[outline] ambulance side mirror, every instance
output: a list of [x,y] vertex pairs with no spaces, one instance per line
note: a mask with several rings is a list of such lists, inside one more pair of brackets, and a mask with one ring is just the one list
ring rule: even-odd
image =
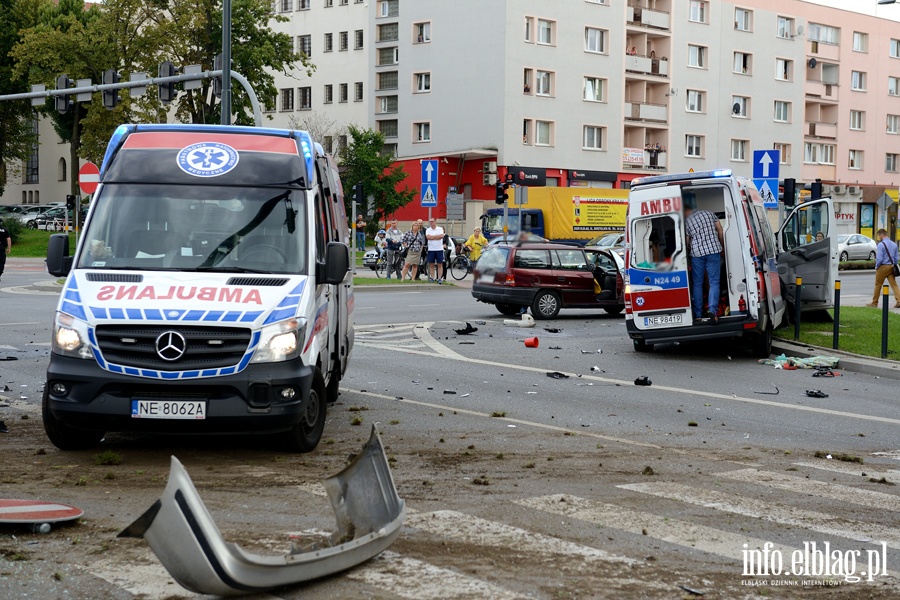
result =
[[350,267],[350,257],[349,248],[346,244],[339,242],[329,242],[326,247],[323,282],[327,284],[337,285],[343,282]]
[[68,275],[72,265],[72,257],[69,256],[69,238],[68,234],[54,234],[49,239],[46,263],[47,267],[48,273],[54,276],[61,277]]

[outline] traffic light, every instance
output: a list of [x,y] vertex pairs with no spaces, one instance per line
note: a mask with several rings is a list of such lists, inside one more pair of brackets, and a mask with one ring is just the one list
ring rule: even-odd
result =
[[[70,99],[70,95],[68,94],[55,96],[55,108],[60,114],[64,114],[68,111]],[[72,81],[64,74],[57,77],[56,82],[56,90],[67,89],[71,87]]]
[[[213,93],[216,97],[221,98],[222,92],[222,77],[213,77]],[[222,54],[216,54],[214,60],[214,70],[222,70],[223,66],[223,61]]]
[[502,183],[498,182],[496,185],[496,203],[501,205],[505,203],[509,198],[509,194],[505,191],[510,187],[510,183]]
[[815,181],[810,184],[811,200],[815,200],[822,197],[822,184],[820,179],[816,179]]
[[361,182],[354,185],[352,189],[353,189],[353,198],[355,202],[357,202],[358,206],[362,206],[364,198],[363,184]]
[[[158,96],[160,101],[167,104],[171,102],[175,99],[175,82],[158,83]],[[176,75],[176,70],[174,64],[169,61],[165,61],[159,64],[158,77],[170,77]]]
[[74,210],[76,207],[76,196],[74,195],[67,195],[66,198],[66,205],[69,210]]
[[785,207],[792,207],[795,205],[796,197],[796,180],[793,178],[787,178],[784,180],[783,193],[783,202]]
[[[106,89],[102,91],[103,105],[108,109],[114,109],[119,101],[118,89]],[[118,83],[120,80],[120,74],[114,69],[109,69],[103,72],[103,83],[105,85]]]

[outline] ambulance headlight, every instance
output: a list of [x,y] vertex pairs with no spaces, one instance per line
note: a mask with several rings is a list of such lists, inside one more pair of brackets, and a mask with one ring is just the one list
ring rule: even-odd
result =
[[88,324],[64,313],[57,313],[51,344],[51,348],[53,352],[60,355],[84,359],[94,358],[87,342],[88,338]]
[[305,338],[306,319],[290,319],[262,328],[260,336],[260,342],[252,360],[255,363],[279,362],[293,359],[299,355],[300,346]]

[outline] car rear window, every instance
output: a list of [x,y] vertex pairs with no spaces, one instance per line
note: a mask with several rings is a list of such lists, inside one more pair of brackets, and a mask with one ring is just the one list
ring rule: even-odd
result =
[[541,269],[550,269],[549,251],[545,250],[529,250],[519,249],[514,259],[514,267],[520,268]]
[[491,270],[505,270],[508,260],[510,248],[508,247],[493,246],[484,251],[477,262],[477,266],[480,271]]

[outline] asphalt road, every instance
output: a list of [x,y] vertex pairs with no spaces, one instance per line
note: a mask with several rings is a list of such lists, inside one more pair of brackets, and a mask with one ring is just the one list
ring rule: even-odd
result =
[[[786,371],[759,364],[744,349],[728,343],[660,346],[651,354],[634,354],[621,318],[588,311],[563,311],[559,318],[530,329],[503,326],[504,318],[490,306],[476,303],[465,288],[434,285],[426,289],[397,291],[358,290],[356,306],[357,342],[339,402],[331,410],[324,443],[300,462],[268,457],[257,448],[222,441],[178,451],[192,457],[192,472],[221,529],[242,544],[267,532],[274,536],[299,525],[329,531],[328,511],[305,507],[322,503],[308,483],[248,493],[284,465],[291,482],[319,470],[334,472],[362,437],[354,418],[380,426],[399,491],[411,510],[401,537],[386,556],[345,574],[298,589],[278,590],[268,597],[291,598],[678,598],[684,586],[717,598],[756,597],[892,598],[900,594],[900,582],[890,574],[853,584],[841,576],[810,576],[799,586],[794,576],[744,574],[743,553],[771,542],[789,567],[791,551],[828,542],[832,550],[861,553],[855,574],[870,568],[866,559],[881,550],[889,572],[900,572],[897,481],[900,477],[900,421],[895,381],[850,373],[831,379],[812,378],[810,371]],[[91,589],[102,589],[112,597],[194,597],[174,585],[138,540],[130,546],[103,542],[109,553],[99,556],[75,546],[54,554],[51,536],[30,538],[44,562],[0,568],[0,598],[4,576],[13,591],[45,578],[48,567],[66,575],[33,597],[89,597]],[[9,269],[0,284],[0,355],[17,356],[18,361],[0,362],[0,387],[15,408],[32,411],[38,402],[55,296],[37,294],[30,282],[50,279],[39,271]],[[3,494],[42,496],[91,508],[92,520],[113,531],[138,515],[161,491],[168,448],[152,441],[109,438],[107,445],[149,463],[140,488],[112,482],[73,486],[63,480],[8,476]],[[49,464],[90,466],[90,455],[57,452],[44,441]],[[844,280],[844,292],[861,287],[871,286],[871,274],[853,274]],[[229,476],[213,486],[203,465]],[[454,333],[467,322],[479,329],[471,336]],[[807,389],[822,389],[829,398],[807,398]],[[0,551],[15,543],[0,529]],[[524,338],[538,336],[538,348],[525,348]],[[653,381],[649,388],[632,384],[641,375]],[[840,461],[841,453],[865,463]],[[33,452],[22,452],[29,465]]]

